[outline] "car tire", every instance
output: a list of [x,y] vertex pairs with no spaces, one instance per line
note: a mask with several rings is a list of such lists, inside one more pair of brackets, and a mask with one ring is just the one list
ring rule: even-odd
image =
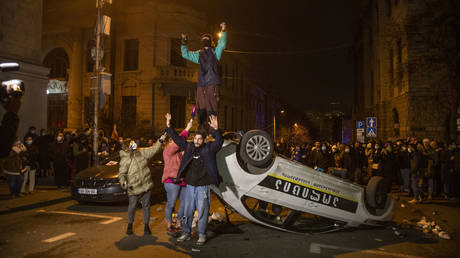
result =
[[273,157],[274,149],[274,145],[273,141],[268,133],[264,131],[260,130],[252,130],[243,135],[240,144],[239,152],[240,156],[245,163],[257,167],[262,168],[270,164]]
[[369,181],[366,188],[366,201],[369,206],[373,208],[380,209],[384,208],[387,198],[387,194],[385,190],[384,184],[383,177],[377,176],[373,176]]

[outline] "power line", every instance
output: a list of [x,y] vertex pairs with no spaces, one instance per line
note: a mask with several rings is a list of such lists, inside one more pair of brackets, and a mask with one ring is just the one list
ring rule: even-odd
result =
[[321,48],[308,50],[292,51],[250,51],[230,50],[224,50],[224,52],[238,54],[242,54],[263,55],[287,55],[306,54],[310,54],[331,50],[346,48],[351,46],[351,44],[342,44],[344,45],[333,46],[335,47]]

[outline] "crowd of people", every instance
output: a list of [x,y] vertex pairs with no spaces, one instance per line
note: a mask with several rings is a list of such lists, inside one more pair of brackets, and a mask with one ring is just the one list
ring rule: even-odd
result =
[[316,141],[313,145],[307,144],[290,146],[280,143],[276,144],[277,152],[292,159],[291,160],[302,163],[324,173],[328,173],[338,176],[355,183],[364,184],[373,176],[379,176],[383,177],[386,192],[392,192],[392,185],[397,185],[400,192],[406,192],[413,197],[410,203],[420,203],[427,199],[438,197],[451,200],[460,200],[460,148],[456,142],[445,143],[428,139],[419,140],[414,138],[409,138],[404,140],[381,142],[375,142],[347,144],[322,142]]
[[[35,186],[36,179],[39,177],[54,177],[56,186],[59,188],[67,187],[78,172],[87,168],[93,164],[93,137],[91,129],[87,128],[83,130],[69,132],[59,131],[53,134],[44,129],[40,130],[38,135],[35,126],[30,126],[29,130],[23,138],[16,137],[10,152],[3,162],[3,172],[6,175],[12,198],[16,198],[33,193]],[[98,155],[99,161],[107,159],[121,150],[124,138],[118,135],[116,129],[115,125],[111,137],[106,137],[104,131],[100,130],[98,136]],[[141,147],[153,146],[153,140],[140,137],[134,141]]]

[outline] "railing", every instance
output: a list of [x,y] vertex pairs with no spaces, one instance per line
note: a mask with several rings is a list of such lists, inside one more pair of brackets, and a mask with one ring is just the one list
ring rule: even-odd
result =
[[155,78],[158,79],[166,79],[179,80],[196,81],[197,79],[198,73],[198,69],[196,68],[185,67],[169,66],[156,66],[155,69]]

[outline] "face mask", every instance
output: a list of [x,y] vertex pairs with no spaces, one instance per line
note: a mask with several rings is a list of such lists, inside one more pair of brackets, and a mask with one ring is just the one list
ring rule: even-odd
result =
[[59,136],[56,138],[58,142],[62,141],[62,137],[60,136]]
[[211,43],[210,39],[206,38],[202,39],[202,46],[205,47],[211,47]]
[[33,141],[30,140],[26,141],[27,146],[28,145],[31,145],[33,143],[31,142]]
[[30,133],[35,134],[36,131],[35,130],[31,130]]
[[326,151],[326,147],[324,145],[321,149],[322,151]]
[[409,148],[408,151],[410,154],[412,151],[412,149]]
[[375,146],[375,149],[378,150],[379,148],[379,146]]
[[345,152],[348,153],[350,152],[350,149],[345,149]]

